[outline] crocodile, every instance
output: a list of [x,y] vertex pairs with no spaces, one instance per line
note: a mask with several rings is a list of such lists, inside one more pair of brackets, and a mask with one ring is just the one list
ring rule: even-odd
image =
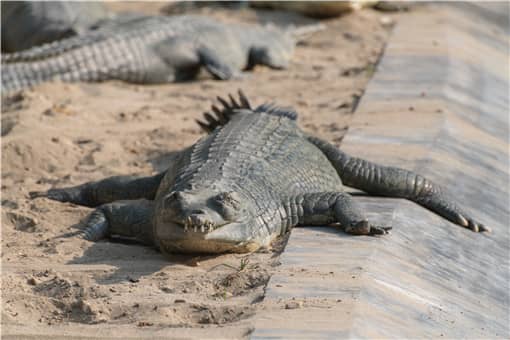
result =
[[69,37],[82,34],[98,25],[101,21],[106,20],[113,16],[101,2],[59,1],[1,1],[2,52],[11,53]]
[[458,206],[444,189],[418,174],[399,168],[383,166],[348,155],[330,143],[301,131],[296,122],[297,114],[294,110],[266,103],[253,108],[244,94],[239,90],[239,97],[217,98],[222,105],[213,105],[211,111],[204,114],[205,120],[197,122],[207,134],[191,146],[177,153],[166,171],[147,177],[116,176],[71,187],[57,188],[29,193],[32,198],[42,197],[96,208],[85,221],[86,227],[81,231],[84,238],[93,241],[112,236],[131,238],[146,244],[154,245],[164,253],[199,253],[250,252],[262,247],[268,247],[273,240],[296,226],[317,225],[339,225],[345,232],[355,235],[385,235],[391,227],[371,224],[354,198],[344,190],[344,185],[360,189],[369,194],[409,199],[454,223],[476,232],[490,231],[488,227],[474,220]]
[[14,53],[2,55],[2,89],[7,93],[53,80],[60,80],[65,82],[119,80],[133,83],[148,84],[165,83],[188,80],[196,77],[202,66],[216,78],[224,80],[239,76],[242,70],[249,69],[260,64],[276,69],[287,68],[299,34],[307,34],[312,30],[304,28],[282,30],[272,26],[223,24],[210,18],[195,15],[169,16],[141,16],[109,23],[85,34]]

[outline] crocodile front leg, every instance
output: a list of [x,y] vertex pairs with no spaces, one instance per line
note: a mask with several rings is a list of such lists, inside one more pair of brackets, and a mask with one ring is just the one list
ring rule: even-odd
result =
[[[227,80],[237,75],[240,72],[229,65],[227,60],[223,60],[214,50],[196,42],[194,37],[190,35],[170,38],[156,44],[152,48],[156,55],[163,60],[168,69],[174,69],[176,73],[176,81],[191,79],[196,75],[200,67],[205,67],[214,78],[221,80]],[[154,71],[149,78],[159,79],[153,83],[159,82],[162,71],[156,68],[156,75]]]
[[373,235],[386,234],[392,227],[380,227],[371,225],[366,218],[360,207],[352,198],[349,194],[342,192],[323,192],[315,193],[301,194],[284,200],[284,208],[287,214],[288,227],[299,225],[325,225],[335,223],[339,223],[347,233],[355,235]]
[[149,200],[153,200],[160,183],[165,174],[164,172],[153,176],[147,177],[121,176],[110,177],[96,182],[90,182],[77,186],[65,188],[56,188],[41,192],[29,192],[30,198],[45,197],[54,200],[64,202],[68,202],[84,206],[95,207],[107,203],[120,200],[129,200],[145,198]]
[[220,80],[226,80],[230,79],[234,77],[240,77],[240,72],[234,69],[219,57],[212,49],[202,46],[197,51],[200,59],[200,63],[216,78]]
[[119,236],[123,238],[131,238],[148,245],[154,245],[152,226],[152,220],[154,208],[154,201],[143,200],[122,201],[118,201],[100,206],[91,213],[86,221],[83,236],[86,240],[93,241],[97,241],[109,236]]
[[335,168],[345,185],[360,189],[371,194],[409,199],[427,208],[452,222],[476,232],[491,231],[487,227],[473,219],[458,206],[456,202],[440,187],[422,176],[410,171],[394,167],[383,166],[361,159],[352,157],[344,153],[334,146],[327,142],[315,137],[308,137],[309,141],[318,147],[326,156]]

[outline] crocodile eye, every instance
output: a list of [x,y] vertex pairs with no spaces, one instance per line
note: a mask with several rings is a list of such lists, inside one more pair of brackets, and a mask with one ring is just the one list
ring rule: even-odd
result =
[[238,196],[235,192],[222,192],[216,196],[216,201],[221,204],[224,205],[229,206],[235,209],[239,208],[240,206],[240,202]]
[[182,199],[182,194],[178,192],[172,191],[172,192],[168,194],[163,198],[165,206],[167,207],[177,204],[178,200]]

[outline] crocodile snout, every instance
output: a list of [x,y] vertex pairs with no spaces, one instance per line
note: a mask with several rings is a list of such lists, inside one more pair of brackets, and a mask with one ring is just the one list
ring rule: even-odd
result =
[[207,215],[199,213],[200,214],[192,214],[187,217],[184,221],[183,226],[184,224],[184,231],[187,232],[191,231],[204,233],[213,231],[215,223],[210,220]]
[[209,209],[205,207],[205,203],[200,201],[192,194],[186,192],[176,191],[170,193],[163,198],[163,204],[167,221],[175,223],[182,226],[185,232],[192,232],[205,233],[213,231],[217,226],[225,223]]

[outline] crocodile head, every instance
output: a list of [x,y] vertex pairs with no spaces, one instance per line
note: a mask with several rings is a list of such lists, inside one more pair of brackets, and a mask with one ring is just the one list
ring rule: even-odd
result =
[[202,253],[241,252],[252,251],[260,247],[259,235],[254,218],[254,206],[237,192],[233,191],[221,191],[208,188],[192,191],[174,191],[163,197],[159,205],[155,226],[155,237],[160,244],[160,248],[169,252],[193,252]]
[[277,69],[282,69],[287,68],[289,64],[296,45],[305,41],[309,36],[318,31],[324,30],[325,26],[321,24],[306,25],[298,27],[292,25],[284,29],[269,24],[264,27],[251,28],[250,30],[237,30],[242,35],[240,39],[243,43],[248,45],[249,55],[248,69],[258,64],[265,65]]
[[268,28],[254,30],[249,34],[250,38],[246,41],[249,45],[249,57],[248,68],[252,68],[256,65],[264,65],[276,69],[284,69],[288,67],[294,51],[295,39],[288,33],[272,27],[266,27]]

